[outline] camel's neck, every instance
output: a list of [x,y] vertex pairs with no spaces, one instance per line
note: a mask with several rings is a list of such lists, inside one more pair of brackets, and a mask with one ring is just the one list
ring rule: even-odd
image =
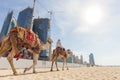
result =
[[66,50],[67,56],[67,57],[71,57],[71,52],[67,51]]
[[50,44],[47,42],[47,43],[42,46],[41,45],[41,50],[44,50],[49,49]]

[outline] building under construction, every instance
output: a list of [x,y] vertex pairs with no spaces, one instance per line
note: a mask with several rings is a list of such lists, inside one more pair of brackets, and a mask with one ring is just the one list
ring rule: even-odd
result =
[[[38,19],[34,19],[33,24],[33,30],[37,35],[38,33],[38,36],[43,43],[46,44],[47,39],[49,34],[48,35],[49,31],[48,33],[50,26],[50,20],[47,18],[36,18]],[[40,52],[39,60],[40,59],[48,59],[49,55],[49,50],[44,50]]]
[[[28,7],[23,10],[19,12],[18,18],[17,20],[18,26],[25,28],[28,27],[32,29],[36,34],[38,34],[40,40],[45,44],[47,40],[48,36],[50,32],[49,33],[50,29],[50,20],[47,18],[42,18],[34,19],[33,23],[32,24],[33,16],[34,8],[35,4],[35,0],[34,1],[34,3],[32,8]],[[12,24],[13,11],[11,12],[9,12],[4,22],[4,24],[2,28],[1,35],[0,35],[1,37],[0,38],[5,36],[9,33],[10,29],[16,24]],[[40,52],[40,54],[39,59],[43,59],[48,60],[49,58],[49,54],[50,56],[49,51],[50,49],[46,50],[44,50]]]

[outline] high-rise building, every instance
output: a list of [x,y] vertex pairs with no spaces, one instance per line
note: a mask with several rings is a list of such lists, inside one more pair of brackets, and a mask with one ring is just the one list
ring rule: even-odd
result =
[[74,55],[73,54],[73,59],[74,63],[79,63],[80,65],[80,60],[78,56]]
[[84,56],[80,55],[80,64],[83,64],[83,57]]
[[31,28],[32,24],[31,23],[32,18],[33,8],[28,7],[28,8],[25,9],[20,12],[19,13],[17,21],[19,26],[26,28],[27,27]]
[[6,17],[2,28],[1,33],[0,35],[1,39],[8,34],[13,27],[15,27],[16,23],[15,19],[13,17],[13,11],[12,11],[8,12],[8,13]]
[[[37,18],[39,19],[34,19],[33,24],[33,31],[37,34],[38,34],[39,37],[41,41],[45,44],[47,40],[48,36],[49,31],[48,33],[48,31],[50,27],[50,20],[47,18]],[[49,55],[49,50],[43,50],[42,52],[41,50],[40,57],[39,59],[48,59]]]
[[90,66],[94,66],[95,64],[94,57],[93,53],[90,53],[89,58],[89,62]]

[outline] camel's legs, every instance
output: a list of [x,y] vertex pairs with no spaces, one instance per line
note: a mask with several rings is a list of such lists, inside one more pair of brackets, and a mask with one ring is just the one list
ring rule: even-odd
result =
[[55,59],[54,57],[52,60],[51,70],[49,71],[53,71],[53,66]]
[[63,59],[63,66],[62,70],[64,70],[64,65],[65,63],[68,71],[69,69],[67,65],[67,59]]
[[51,71],[53,71],[53,65],[56,60],[57,60],[57,56],[53,56],[52,60]]
[[39,55],[35,53],[33,55],[33,65],[28,68],[25,68],[24,73],[27,71],[29,71],[32,67],[33,69],[33,73],[35,73],[35,66],[37,63]]
[[67,70],[69,70],[68,66],[67,65],[67,58],[65,61]]
[[15,68],[13,63],[13,59],[14,55],[15,55],[14,50],[12,50],[7,57],[7,59],[12,69],[14,75],[17,75],[17,72]]
[[55,62],[57,70],[58,72],[59,70],[57,64],[57,58]]
[[33,65],[34,63],[33,68],[33,73],[37,72],[35,70],[35,65],[37,65],[38,57],[39,59],[39,54],[35,54],[37,53],[33,54]]
[[66,59],[63,59],[63,65],[62,70],[64,70],[64,66]]

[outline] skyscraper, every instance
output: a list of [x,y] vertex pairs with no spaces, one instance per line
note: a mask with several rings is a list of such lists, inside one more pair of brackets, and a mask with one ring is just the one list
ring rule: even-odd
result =
[[90,66],[94,66],[95,64],[94,57],[93,53],[90,53],[89,58],[89,62]]
[[28,27],[30,28],[32,26],[31,23],[32,18],[33,8],[28,7],[28,8],[25,9],[20,12],[18,18],[17,23],[18,21],[18,25],[25,28]]
[[8,13],[6,17],[2,28],[1,33],[0,35],[1,39],[8,34],[10,30],[14,27],[15,27],[16,23],[14,18],[13,17],[13,11],[12,11],[8,12]]
[[[41,41],[45,44],[47,40],[48,36],[48,30],[50,27],[50,20],[47,18],[37,18],[39,19],[34,19],[33,26],[33,31],[37,34],[38,34],[39,37]],[[45,50],[41,51],[40,55],[40,59],[44,58],[47,59],[49,55],[49,50]]]
[[83,57],[84,56],[80,55],[80,64],[83,64]]

